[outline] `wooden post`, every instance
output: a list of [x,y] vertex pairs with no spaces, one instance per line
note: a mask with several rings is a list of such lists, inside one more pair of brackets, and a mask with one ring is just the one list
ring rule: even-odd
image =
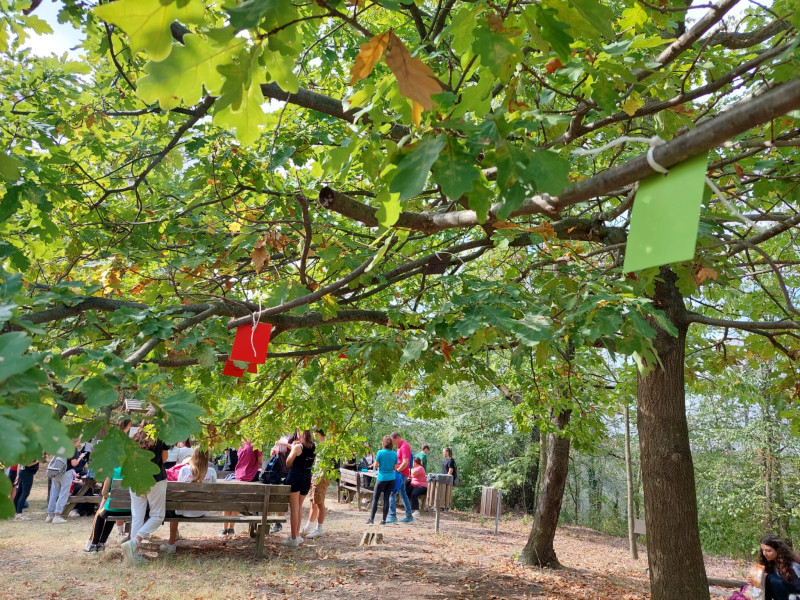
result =
[[494,534],[497,535],[498,533],[500,513],[501,511],[501,504],[502,492],[499,488],[496,491],[497,496],[496,499],[496,504],[495,525]]
[[361,473],[356,472],[356,497],[357,511],[361,511],[361,501],[360,503],[361,495]]
[[264,539],[268,527],[267,523],[269,503],[271,490],[271,486],[267,485],[265,486],[264,500],[262,512],[262,517],[260,531],[258,536],[257,549],[257,557],[259,558],[263,557],[264,543]]
[[440,526],[440,506],[439,497],[440,485],[438,485],[439,482],[435,482],[437,483],[434,494],[435,518],[435,533],[438,534]]

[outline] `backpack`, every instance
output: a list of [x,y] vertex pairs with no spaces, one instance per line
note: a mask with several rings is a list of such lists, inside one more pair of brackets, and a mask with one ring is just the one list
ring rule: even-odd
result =
[[56,479],[64,475],[67,469],[67,459],[60,456],[54,456],[49,463],[47,469],[46,474],[48,479]]
[[272,455],[261,475],[260,480],[263,484],[277,485],[282,484],[284,480],[284,464],[280,451]]

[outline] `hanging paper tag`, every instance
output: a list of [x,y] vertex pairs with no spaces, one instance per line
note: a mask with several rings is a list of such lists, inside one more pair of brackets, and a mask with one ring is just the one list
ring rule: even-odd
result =
[[253,374],[257,374],[257,364],[255,363],[249,363],[248,365],[247,372]]
[[272,325],[265,323],[259,323],[254,331],[252,325],[245,325],[238,328],[235,337],[230,357],[232,360],[252,363],[265,364]]
[[227,375],[235,377],[240,377],[244,374],[244,369],[239,368],[234,364],[232,360],[226,360],[223,371],[223,375]]
[[338,358],[343,359],[347,358],[347,356],[345,352],[343,352],[339,354]]
[[707,154],[702,154],[671,167],[667,175],[656,174],[641,181],[635,197],[627,242],[623,271],[629,272],[691,259],[694,255],[707,165]]

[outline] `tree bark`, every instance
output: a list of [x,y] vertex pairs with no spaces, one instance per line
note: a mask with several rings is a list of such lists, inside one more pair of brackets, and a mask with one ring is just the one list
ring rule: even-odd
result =
[[625,431],[625,457],[626,473],[627,495],[627,512],[629,547],[632,560],[638,560],[638,552],[636,536],[634,532],[634,492],[630,440],[630,420],[628,402],[626,398],[624,409]]
[[652,600],[708,600],[710,596],[699,537],[695,481],[685,408],[684,365],[687,324],[683,299],[675,284],[678,277],[667,267],[663,267],[655,284],[654,301],[679,331],[676,338],[651,323],[657,330],[654,345],[662,364],[654,366],[645,377],[638,375],[638,427],[639,433]]
[[570,419],[571,409],[558,413],[554,420],[558,432],[548,434],[548,447],[547,460],[531,532],[526,545],[521,554],[521,562],[529,565],[555,568],[560,567],[553,544],[568,474],[569,461],[570,437],[564,430]]

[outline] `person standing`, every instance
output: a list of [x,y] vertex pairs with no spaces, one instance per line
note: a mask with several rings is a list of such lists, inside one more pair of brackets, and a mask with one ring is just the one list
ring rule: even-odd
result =
[[290,536],[282,542],[284,546],[297,547],[305,540],[299,535],[302,515],[302,504],[311,487],[312,469],[315,459],[316,446],[309,430],[304,430],[300,435],[299,440],[294,442],[290,453],[287,459],[287,463],[290,469],[285,483],[290,486],[289,504],[290,510]]
[[31,490],[35,473],[38,472],[40,464],[37,459],[27,465],[19,465],[16,471],[17,475],[16,486],[17,489],[14,501],[16,511],[15,520],[24,520],[28,519],[22,513]]
[[457,470],[456,464],[452,456],[452,448],[446,446],[443,450],[443,454],[444,458],[442,468],[442,474],[448,474],[452,476],[455,482]]
[[[406,517],[399,522],[403,523],[414,523],[414,518],[412,512],[411,504],[406,491],[406,486],[410,473],[410,467],[412,455],[409,444],[402,438],[398,432],[392,432],[391,437],[393,445],[397,447],[398,463],[397,470],[402,476],[402,481],[399,491],[406,513]],[[390,494],[390,500],[389,517],[386,522],[389,523],[394,523],[398,521],[396,514],[396,498],[395,494]]]
[[[311,507],[308,520],[301,533],[305,539],[311,539],[319,537],[323,535],[323,525],[326,515],[326,507],[325,503],[327,490],[329,486],[330,482],[324,471],[320,470],[313,478],[310,494],[311,498]],[[316,431],[318,444],[324,443],[325,439],[324,430],[318,429]]]
[[421,451],[414,457],[420,458],[421,464],[427,474],[428,468],[428,456],[430,449],[428,445],[424,444]]
[[390,497],[395,484],[398,461],[397,453],[393,449],[393,444],[391,436],[384,436],[382,440],[383,449],[378,452],[374,460],[374,465],[377,466],[378,475],[373,497],[370,516],[366,523],[368,525],[373,525],[379,499],[383,496],[383,518],[380,524],[384,526],[387,522],[387,516],[389,511]]
[[[141,563],[145,560],[137,550],[144,539],[148,539],[162,525],[165,515],[167,480],[164,464],[167,458],[169,446],[159,439],[151,437],[147,430],[151,428],[148,423],[143,423],[134,435],[133,440],[138,444],[140,449],[148,451],[152,453],[151,461],[157,466],[157,472],[154,476],[155,483],[145,495],[139,495],[130,490],[131,504],[131,525],[130,540],[121,544],[123,560],[127,562]],[[149,504],[149,518],[145,518]]]
[[[76,469],[82,469],[86,462],[86,456],[78,452],[80,439],[73,440],[74,452],[71,458],[66,459],[57,456],[52,458],[48,467],[48,477],[50,481],[50,494],[45,522],[56,524],[66,523],[66,519],[62,518],[61,514],[68,501]],[[62,461],[66,462],[65,472],[59,474],[57,464],[65,465]]]

